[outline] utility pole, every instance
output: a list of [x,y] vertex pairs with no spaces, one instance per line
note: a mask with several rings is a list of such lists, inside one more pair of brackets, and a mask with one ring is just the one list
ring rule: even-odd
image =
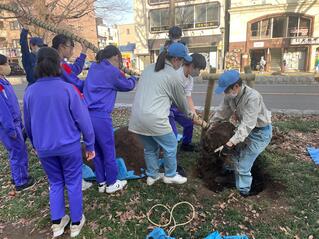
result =
[[169,23],[170,27],[174,26],[175,24],[175,0],[170,0],[169,16]]

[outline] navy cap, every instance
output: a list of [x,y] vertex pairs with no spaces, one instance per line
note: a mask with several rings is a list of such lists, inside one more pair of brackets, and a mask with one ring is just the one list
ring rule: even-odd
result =
[[44,43],[42,38],[38,37],[32,37],[30,40],[30,44],[35,45],[40,47],[44,46]]
[[170,45],[169,46],[167,50],[168,51],[168,55],[172,57],[177,57],[182,58],[186,61],[188,62],[192,62],[192,57],[189,55],[187,47],[183,44],[178,42],[175,42]]
[[224,92],[229,86],[237,82],[240,78],[240,73],[236,70],[227,70],[229,71],[225,71],[219,78],[218,82],[218,86],[215,91],[216,94],[220,94]]

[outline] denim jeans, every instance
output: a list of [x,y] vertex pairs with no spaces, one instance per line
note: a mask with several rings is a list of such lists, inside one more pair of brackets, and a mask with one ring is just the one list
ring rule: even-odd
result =
[[157,177],[159,173],[159,152],[160,146],[163,150],[164,154],[164,164],[165,176],[170,177],[174,177],[176,174],[177,164],[176,160],[177,146],[177,140],[173,132],[160,136],[151,136],[139,135],[140,139],[144,146],[144,156],[147,169],[146,170],[146,175],[153,178]]
[[240,152],[239,156],[233,157],[235,174],[236,183],[236,187],[240,192],[247,193],[250,191],[252,182],[251,169],[256,159],[268,145],[270,143],[272,136],[272,125],[270,124],[262,128],[256,128],[252,130],[248,137],[249,142],[247,146]]

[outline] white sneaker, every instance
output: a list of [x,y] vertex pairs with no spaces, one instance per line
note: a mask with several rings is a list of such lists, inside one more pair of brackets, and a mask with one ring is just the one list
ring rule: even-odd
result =
[[53,238],[58,237],[64,233],[64,231],[65,227],[69,224],[70,218],[68,215],[65,215],[61,220],[60,224],[53,224],[51,227],[51,228],[53,232]]
[[177,173],[174,177],[168,177],[164,176],[163,178],[163,182],[167,184],[183,184],[187,182],[187,178],[182,176]]
[[109,193],[110,194],[123,189],[127,184],[127,181],[125,180],[117,180],[114,184],[106,187],[106,193]]
[[98,185],[98,192],[100,193],[104,193],[106,189],[106,183],[104,182],[99,184]]
[[88,182],[82,179],[82,191],[84,191],[91,187],[92,185],[92,183],[90,182]]
[[147,177],[147,181],[146,181],[148,186],[150,186],[154,184],[155,182],[163,178],[164,176],[164,174],[163,173],[159,173],[157,177],[155,178],[151,177]]
[[72,224],[71,222],[70,231],[71,231],[70,235],[71,237],[75,237],[79,235],[83,226],[85,222],[85,217],[86,216],[82,215],[82,218],[79,225],[72,225]]

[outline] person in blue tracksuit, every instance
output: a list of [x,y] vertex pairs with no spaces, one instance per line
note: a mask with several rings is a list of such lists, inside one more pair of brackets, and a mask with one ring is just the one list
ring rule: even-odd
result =
[[[191,111],[196,114],[194,103],[192,98],[193,82],[193,78],[199,75],[200,71],[206,68],[206,61],[204,56],[198,53],[191,54],[192,62],[184,62],[183,66],[177,70],[183,85],[186,97]],[[183,134],[182,143],[180,149],[184,151],[195,151],[195,145],[191,144],[193,133],[194,124],[193,124],[192,120],[188,118],[185,114],[179,111],[177,107],[173,104],[170,110],[169,120],[176,138],[178,134],[177,128],[175,122],[179,123],[183,128]]]
[[27,148],[25,144],[23,133],[24,127],[22,123],[20,108],[17,97],[12,86],[9,82],[5,77],[10,74],[11,70],[6,56],[0,54],[0,140],[8,151],[11,171],[12,181],[15,185],[16,191],[20,191],[30,189],[34,184],[33,178],[28,176],[28,159]]
[[23,67],[26,73],[26,78],[28,82],[28,86],[35,82],[34,75],[34,69],[36,62],[36,54],[39,49],[45,45],[42,38],[38,37],[32,37],[30,40],[30,47],[29,49],[28,38],[28,33],[29,31],[27,27],[24,27],[21,32],[20,37],[21,52],[22,56],[22,61]]
[[113,110],[116,98],[117,91],[129,91],[134,89],[136,80],[134,77],[126,78],[124,74],[119,70],[121,63],[121,53],[115,46],[111,45],[98,52],[96,58],[97,62],[92,64],[89,70],[87,78],[85,81],[84,90],[84,97],[88,107],[95,133],[95,144],[96,156],[94,160],[97,181],[99,184],[99,192],[113,193],[124,188],[127,183],[125,180],[121,181],[117,179],[117,165],[115,155],[115,148],[111,114]]
[[37,62],[35,70],[35,74],[36,82],[27,88],[24,98],[24,109],[25,127],[28,135],[40,159],[43,168],[48,177],[50,188],[50,202],[53,236],[56,237],[63,234],[65,226],[69,223],[70,218],[65,213],[64,186],[66,186],[69,201],[71,218],[71,237],[77,236],[80,232],[85,220],[82,207],[82,156],[80,139],[82,131],[84,141],[86,146],[86,155],[89,161],[95,157],[94,146],[94,132],[88,111],[82,99],[82,95],[77,88],[73,85],[64,81],[61,77],[60,59],[58,53],[55,49],[44,47],[39,50],[37,57]]
[[83,44],[82,47],[82,51],[79,57],[75,60],[74,64],[70,64],[65,61],[65,59],[69,59],[72,57],[74,48],[74,41],[70,38],[65,35],[61,34],[57,34],[52,40],[52,47],[58,51],[61,60],[62,76],[65,81],[70,83],[76,86],[81,92],[83,91],[84,81],[83,81],[77,76],[82,72],[85,62],[87,49]]

